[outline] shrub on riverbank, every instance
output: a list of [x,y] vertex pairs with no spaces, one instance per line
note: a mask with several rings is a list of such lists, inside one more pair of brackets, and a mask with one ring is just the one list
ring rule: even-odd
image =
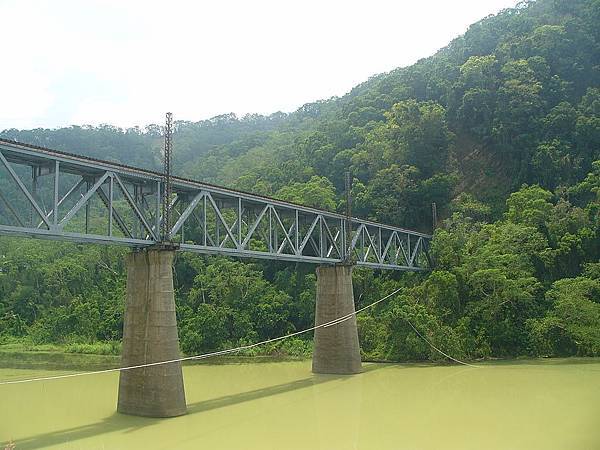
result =
[[95,342],[90,344],[86,343],[74,343],[66,345],[64,351],[68,353],[94,354],[99,355],[121,355],[122,343],[119,341],[107,341],[105,342]]

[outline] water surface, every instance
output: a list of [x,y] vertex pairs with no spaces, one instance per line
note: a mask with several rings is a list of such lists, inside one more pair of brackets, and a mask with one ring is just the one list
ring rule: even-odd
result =
[[[169,419],[138,418],[115,413],[118,374],[113,373],[52,381],[0,386],[0,442],[14,441],[17,450],[40,448],[65,449],[249,449],[321,449],[325,450],[346,449],[384,450],[414,449],[591,450],[600,448],[600,358],[487,363],[480,369],[458,366],[437,366],[406,364],[366,364],[364,373],[352,376],[311,375],[309,361],[185,366],[184,373],[189,414]],[[56,370],[0,369],[0,380],[63,373]]]

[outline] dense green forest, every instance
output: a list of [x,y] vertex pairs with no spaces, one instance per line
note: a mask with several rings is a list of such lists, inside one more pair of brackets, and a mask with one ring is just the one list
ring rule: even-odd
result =
[[[181,175],[332,210],[344,210],[344,172],[349,169],[354,179],[352,193],[356,215],[424,231],[431,231],[431,202],[438,204],[438,221],[432,247],[436,268],[428,275],[354,270],[356,306],[363,306],[402,286],[401,294],[358,318],[362,349],[366,358],[393,360],[438,360],[442,357],[418,337],[405,318],[444,351],[461,358],[575,355],[600,355],[600,26],[600,0],[532,0],[479,21],[439,52],[408,67],[372,77],[345,96],[308,104],[292,113],[238,117],[230,114],[199,122],[175,122],[175,171]],[[0,240],[0,340],[80,344],[120,340],[125,282],[122,249],[4,238]],[[175,264],[177,307],[182,349],[187,353],[198,353],[265,339],[312,326],[314,315],[315,267],[274,262],[253,262],[180,253]],[[157,125],[126,130],[107,126],[2,131],[0,137],[155,169],[160,168],[161,128]],[[293,342],[280,351],[303,354],[311,350],[309,340]]]

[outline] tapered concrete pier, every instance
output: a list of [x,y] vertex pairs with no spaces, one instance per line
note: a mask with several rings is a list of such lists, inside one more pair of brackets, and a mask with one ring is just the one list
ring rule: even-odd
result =
[[[180,357],[173,284],[173,250],[160,248],[133,252],[127,255],[127,293],[123,335],[122,367],[176,359]],[[121,413],[140,416],[157,417],[171,417],[186,414],[186,405],[181,363],[173,363],[123,371],[120,372],[118,403],[117,410]]]
[[[312,368],[313,373],[334,374],[355,374],[361,372],[361,361],[356,319],[357,317],[353,316],[345,321],[331,326],[315,329]],[[355,312],[352,281],[352,265],[337,265],[335,266],[321,266],[317,268],[317,283],[316,302],[315,325],[319,325],[349,314]]]

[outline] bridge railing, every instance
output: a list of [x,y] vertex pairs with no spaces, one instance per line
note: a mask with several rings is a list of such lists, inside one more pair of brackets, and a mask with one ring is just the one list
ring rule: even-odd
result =
[[[174,220],[166,238],[179,245],[180,250],[211,254],[329,264],[352,260],[358,265],[397,270],[428,270],[431,265],[429,254],[430,235],[352,217],[349,225],[344,215],[185,179],[173,177],[173,196],[169,200]],[[162,174],[107,161],[102,161],[0,139],[0,233],[70,241],[128,245],[132,247],[150,246],[161,242]]]

